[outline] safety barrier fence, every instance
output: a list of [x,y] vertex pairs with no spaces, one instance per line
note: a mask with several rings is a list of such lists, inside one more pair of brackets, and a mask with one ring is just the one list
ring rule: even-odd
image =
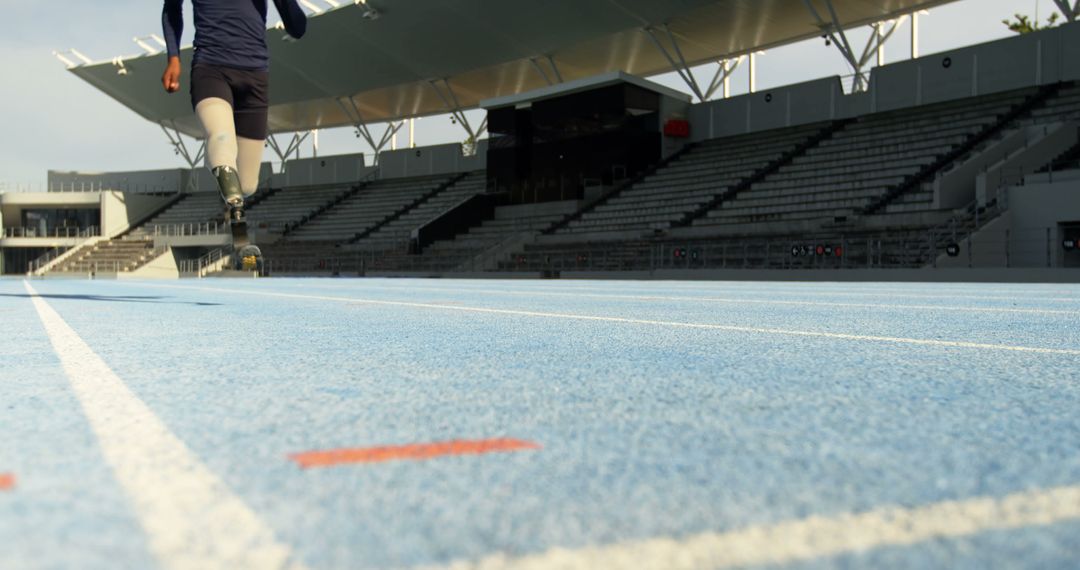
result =
[[[1008,268],[1021,267],[1058,267],[1063,253],[1080,252],[1080,244],[1056,241],[1052,227],[1020,231],[1007,231],[974,239],[955,241],[950,234],[925,233],[891,237],[791,239],[748,239],[707,242],[618,244],[544,248],[536,245],[497,264],[497,271],[532,272],[706,270],[739,269],[814,270],[922,268],[927,267]],[[267,257],[266,266],[270,274],[304,273],[357,274],[374,271],[431,272],[463,271],[480,272],[496,269],[482,255],[463,259],[433,255],[409,255],[401,251],[318,252]]]
[[4,228],[3,235],[6,238],[83,238],[96,237],[100,235],[100,228],[95,226],[83,228],[73,227],[57,227],[44,229],[31,227],[12,227]]
[[220,235],[227,233],[228,225],[218,222],[203,222],[201,223],[167,224],[163,225],[154,224],[151,228],[150,234],[156,237],[180,237],[201,236]]
[[179,264],[179,270],[182,276],[193,276],[201,278],[207,275],[216,267],[221,268],[227,260],[225,251],[221,249],[215,249],[207,253],[197,259],[191,259],[181,260]]
[[117,182],[106,183],[101,181],[71,181],[67,182],[51,182],[47,183],[33,182],[22,183],[16,182],[0,182],[0,192],[23,193],[71,193],[113,191],[148,194],[165,194],[178,192],[178,187],[174,185],[148,184]]
[[71,247],[57,247],[48,251],[34,260],[30,261],[28,268],[28,275],[35,275],[43,268],[54,260],[63,255],[72,249]]
[[892,237],[789,239],[750,239],[707,242],[618,244],[581,246],[569,248],[531,248],[500,264],[500,270],[552,272],[573,271],[648,271],[671,270],[772,269],[782,270],[919,268],[943,266],[977,268],[1054,267],[1060,251],[1065,253],[1076,250],[1075,242],[1070,248],[1068,239],[1056,244],[1052,228],[1018,231],[1005,231],[971,240],[954,241],[951,236],[931,232]]
[[134,263],[127,260],[112,259],[85,261],[79,261],[69,264],[65,263],[62,272],[72,274],[87,274],[92,277],[98,274],[123,273],[135,271],[146,263],[159,257],[169,251],[169,246],[163,246],[152,249],[146,256]]

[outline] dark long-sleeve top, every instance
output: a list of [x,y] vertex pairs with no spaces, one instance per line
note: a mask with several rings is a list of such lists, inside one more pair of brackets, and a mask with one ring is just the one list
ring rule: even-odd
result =
[[[194,45],[194,63],[203,63],[247,70],[260,70],[265,71],[269,69],[269,50],[266,43],[267,0],[192,0],[194,21],[196,30]],[[164,35],[169,57],[179,55],[183,23],[182,13],[184,0],[165,0],[162,18]],[[307,17],[295,0],[273,0],[288,35],[298,39],[306,32]]]

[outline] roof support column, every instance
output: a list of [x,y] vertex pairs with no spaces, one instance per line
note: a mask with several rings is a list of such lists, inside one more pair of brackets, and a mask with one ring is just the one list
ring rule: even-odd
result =
[[657,36],[655,29],[647,26],[643,31],[669,63],[674,71],[681,77],[699,101],[703,102],[707,100],[706,94],[700,87],[693,73],[688,66],[676,39],[668,26],[662,24],[661,28],[670,42],[672,49],[666,48]]
[[677,39],[667,26],[663,25],[659,29],[663,31],[670,48],[664,45],[655,28],[649,27],[642,30],[669,63],[674,71],[682,78],[699,102],[704,102],[713,98],[717,91],[723,88],[723,95],[726,99],[730,94],[730,78],[736,69],[746,60],[748,56],[740,56],[734,59],[724,59],[717,62],[719,67],[713,78],[707,87],[703,88],[685,58]]
[[911,33],[911,59],[916,59],[920,57],[920,52],[919,48],[920,42],[920,28],[919,24],[920,18],[920,14],[916,12],[912,14]]
[[705,92],[707,98],[711,98],[715,95],[716,91],[722,88],[722,97],[726,98],[730,97],[730,79],[733,74],[748,58],[748,56],[740,56],[734,59],[724,59],[718,62],[718,69],[710,85],[709,89]]
[[377,140],[366,124],[360,123],[356,125],[356,133],[359,138],[363,138],[372,149],[375,157],[374,164],[378,164],[378,158],[381,153],[394,138],[401,128],[405,125],[405,121],[387,123],[382,134]]
[[[357,138],[361,138],[372,148],[374,155],[373,164],[378,164],[380,155],[387,145],[393,141],[395,136],[406,124],[405,120],[387,123],[383,133],[377,140],[370,130],[354,100],[350,98],[338,99],[337,103],[353,123]],[[348,105],[343,101],[348,101]]]
[[[474,154],[478,140],[487,131],[487,117],[482,121],[478,129],[474,130],[463,110],[457,97],[448,79],[430,80],[429,83],[443,102],[452,116],[454,122],[461,125],[468,135],[464,144],[466,156]],[[561,76],[554,65],[554,60],[549,60],[559,79],[561,82]],[[534,66],[538,66],[534,61]]]
[[1054,2],[1069,22],[1073,22],[1080,18],[1080,0],[1076,0],[1072,6],[1069,5],[1069,0],[1054,0]]
[[309,131],[302,134],[298,133],[294,133],[288,147],[283,151],[277,140],[275,135],[270,135],[267,140],[267,145],[272,149],[279,159],[280,163],[280,168],[279,172],[284,172],[286,168],[287,163],[294,153],[296,159],[300,159],[299,150],[301,145],[311,135],[313,131]]
[[539,58],[534,57],[529,59],[530,62],[533,67],[549,86],[564,82],[563,76],[561,74],[557,65],[552,56],[548,55],[545,57],[553,73],[554,81],[539,63]]
[[908,16],[903,16],[891,22],[891,26],[886,30],[886,22],[880,22],[872,25],[873,31],[860,55],[856,54],[835,10],[832,0],[822,0],[830,17],[827,21],[814,5],[814,0],[803,1],[823,32],[827,42],[836,46],[853,71],[851,92],[865,92],[869,87],[869,64],[876,54],[879,64],[884,62],[884,46],[897,30],[906,20]]
[[752,52],[749,57],[748,82],[748,93],[756,93],[757,77],[757,62],[756,60],[757,54]]
[[[159,125],[165,134],[174,150],[174,154],[181,157],[185,162],[191,171],[195,170],[205,157],[206,149],[206,144],[203,140],[194,155],[192,155],[174,123],[171,124],[172,132],[163,120]],[[198,189],[198,181],[196,176],[190,176],[188,180],[187,191],[194,191]]]

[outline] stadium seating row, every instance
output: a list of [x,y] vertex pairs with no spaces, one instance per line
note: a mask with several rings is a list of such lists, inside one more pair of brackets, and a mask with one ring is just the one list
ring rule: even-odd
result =
[[[997,140],[987,136],[1037,125],[1080,120],[1080,85],[1065,84],[1049,95],[1032,88],[900,111],[872,114],[845,122],[825,122],[706,141],[694,145],[658,170],[580,210],[576,201],[560,209],[498,208],[494,217],[429,246],[418,256],[407,253],[411,232],[465,200],[486,190],[485,172],[370,181],[351,187],[333,186],[286,188],[271,192],[248,212],[251,222],[269,235],[285,234],[268,255],[309,259],[336,257],[364,260],[364,267],[391,270],[404,267],[443,271],[454,269],[518,236],[548,233],[539,243],[517,251],[535,260],[565,254],[598,242],[621,242],[610,255],[641,256],[640,239],[663,239],[668,232],[687,228],[703,238],[777,234],[776,227],[832,229],[864,219],[871,203],[889,202],[876,216],[901,220],[914,231],[941,221],[941,216],[927,216],[923,224],[911,224],[912,215],[935,214],[932,184],[919,184],[893,197],[898,187],[950,166],[942,162],[967,157]],[[220,220],[220,199],[211,191],[187,196],[125,236],[125,240],[143,243],[160,227]],[[1047,169],[1080,167],[1080,148],[1048,159]],[[128,246],[130,257],[141,256],[138,247]]]

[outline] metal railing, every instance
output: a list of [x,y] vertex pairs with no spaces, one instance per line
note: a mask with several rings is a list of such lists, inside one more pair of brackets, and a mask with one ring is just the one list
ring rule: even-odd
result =
[[37,182],[20,183],[18,182],[0,182],[0,192],[25,193],[70,192],[97,192],[105,189],[102,183],[98,182],[41,183]]
[[61,227],[43,230],[39,228],[29,227],[14,227],[4,228],[3,237],[8,238],[85,238],[96,237],[100,235],[100,228],[96,227],[79,228],[75,227]]
[[155,194],[165,194],[178,192],[178,185],[145,184],[121,182],[85,181],[55,182],[12,182],[0,181],[0,192],[23,193],[66,193],[97,192],[111,190],[132,193]]
[[28,275],[34,275],[44,267],[54,260],[75,248],[81,247],[81,244],[71,247],[56,247],[48,251],[34,260],[30,261],[28,268]]
[[220,222],[204,222],[200,223],[193,223],[171,224],[164,225],[156,224],[151,226],[149,234],[158,237],[179,237],[202,236],[219,235],[227,233],[228,226]]
[[199,278],[205,277],[215,265],[225,263],[227,256],[225,252],[221,248],[210,251],[197,259],[189,259],[181,261],[179,267],[181,275],[193,275]]
[[372,252],[356,251],[354,252],[342,252],[329,255],[311,254],[312,255],[297,254],[267,257],[264,262],[264,272],[268,275],[290,274],[309,275],[362,275],[377,256]]
[[91,278],[100,273],[124,273],[134,271],[168,252],[170,248],[166,246],[161,246],[153,249],[145,256],[134,262],[120,259],[104,260],[79,261],[61,264],[63,273],[74,274],[88,274]]
[[937,267],[943,266],[977,268],[1054,267],[1055,253],[1061,245],[1055,242],[1052,227],[1022,231],[1008,230],[982,235],[916,232],[894,237],[843,237],[802,240],[780,239],[748,239],[711,242],[617,244],[557,249],[534,248],[500,264],[501,271],[559,272],[566,271],[639,271],[751,269],[800,270],[889,269]]

